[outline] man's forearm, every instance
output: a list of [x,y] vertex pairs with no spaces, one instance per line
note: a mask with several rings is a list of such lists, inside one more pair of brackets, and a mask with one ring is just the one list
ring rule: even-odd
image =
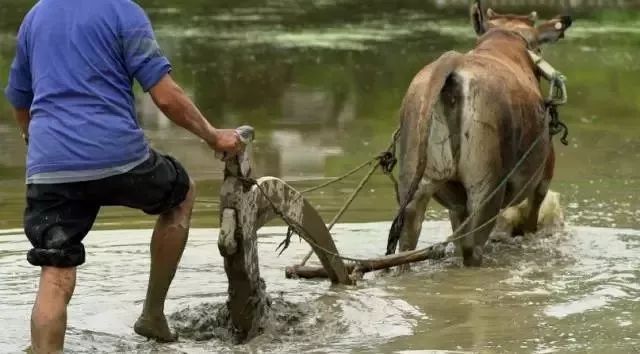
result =
[[209,141],[214,138],[215,128],[208,122],[197,108],[185,94],[182,94],[177,97],[176,104],[167,106],[164,112],[172,121],[196,135],[205,141]]
[[171,83],[170,88],[164,92],[160,98],[155,99],[158,106],[168,118],[178,125],[184,128],[204,140],[210,143],[215,139],[215,128],[210,124],[180,87],[176,83]]

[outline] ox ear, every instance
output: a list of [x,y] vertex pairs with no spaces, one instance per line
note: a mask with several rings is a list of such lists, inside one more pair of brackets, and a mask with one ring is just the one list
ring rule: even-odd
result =
[[570,16],[559,16],[549,21],[547,21],[537,26],[538,35],[537,36],[537,43],[542,44],[553,43],[564,37],[565,32],[572,24],[572,20]]
[[482,10],[477,1],[473,3],[470,9],[470,14],[472,23],[475,31],[478,36],[483,35],[486,31],[486,27],[485,18],[483,15]]

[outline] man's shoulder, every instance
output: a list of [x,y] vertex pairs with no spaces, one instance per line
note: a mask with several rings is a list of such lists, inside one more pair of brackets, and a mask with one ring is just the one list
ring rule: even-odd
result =
[[41,6],[41,1],[39,1],[33,5],[25,15],[22,22],[22,26],[28,25],[32,22],[34,17],[39,10]]

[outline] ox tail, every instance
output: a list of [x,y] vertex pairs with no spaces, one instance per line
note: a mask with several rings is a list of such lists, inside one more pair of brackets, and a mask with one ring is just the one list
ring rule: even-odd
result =
[[389,232],[386,255],[393,254],[395,251],[404,226],[406,209],[418,190],[427,165],[427,154],[429,127],[434,108],[439,99],[441,91],[450,75],[454,72],[461,62],[463,55],[453,50],[444,54],[417,74],[410,86],[404,98],[400,112],[400,130],[397,143],[401,144],[402,161],[409,161],[401,165],[400,178],[403,179],[402,174],[411,175],[411,170],[415,166],[408,188],[400,191],[401,195],[399,211],[394,219]]

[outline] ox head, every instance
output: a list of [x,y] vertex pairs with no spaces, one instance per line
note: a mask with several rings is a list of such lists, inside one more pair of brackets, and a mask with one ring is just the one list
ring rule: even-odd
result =
[[475,30],[478,36],[482,35],[488,31],[495,29],[501,29],[519,33],[527,42],[531,49],[535,49],[544,44],[553,43],[564,37],[565,31],[571,26],[572,22],[571,16],[565,15],[556,16],[553,19],[536,24],[538,17],[535,11],[527,15],[503,14],[499,14],[490,8],[484,13],[478,1],[475,1],[471,8],[471,19]]

